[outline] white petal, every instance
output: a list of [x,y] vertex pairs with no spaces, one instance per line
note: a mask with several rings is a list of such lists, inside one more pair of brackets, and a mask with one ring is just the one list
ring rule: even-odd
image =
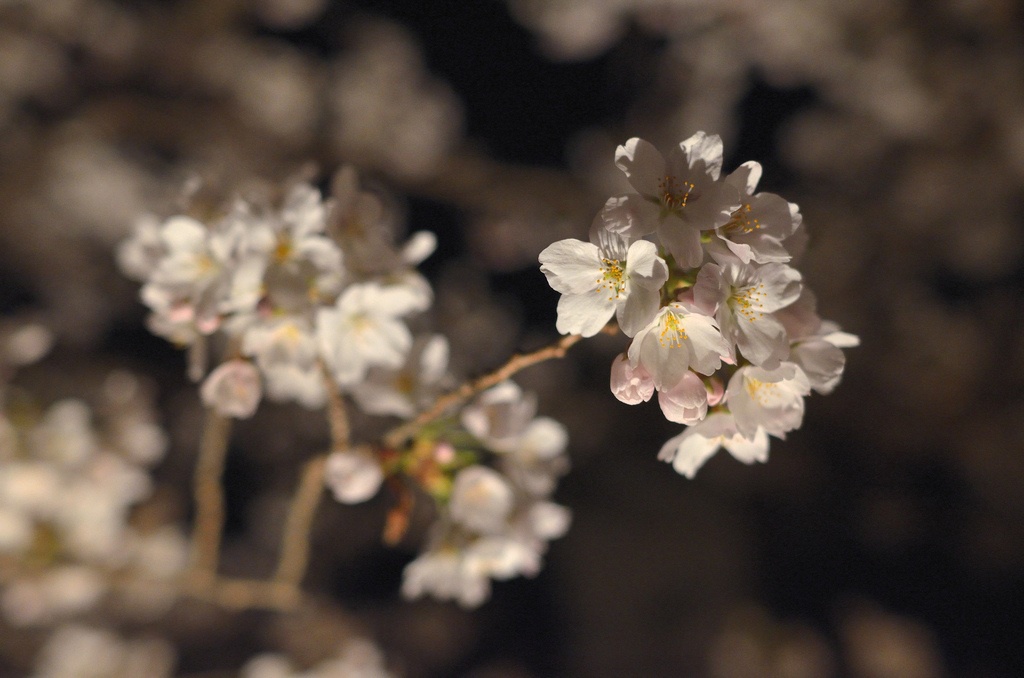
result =
[[724,181],[734,186],[747,195],[752,195],[762,175],[762,167],[757,161],[749,161],[744,163],[726,177]]
[[719,135],[706,135],[704,131],[699,131],[679,144],[679,148],[685,153],[690,168],[697,169],[704,169],[715,181],[719,178],[722,166],[724,149],[722,141]]
[[632,337],[651,322],[657,313],[660,305],[660,288],[653,288],[638,286],[631,289],[629,295],[623,303],[618,304],[616,311],[616,319],[623,332],[628,336]]
[[666,263],[657,253],[657,248],[654,243],[644,240],[640,240],[629,246],[626,258],[626,274],[631,284],[636,284],[645,287],[660,290],[661,286],[667,281],[669,273]]
[[700,230],[689,223],[670,215],[661,224],[658,229],[658,236],[662,243],[675,259],[678,265],[684,268],[696,268],[700,266],[703,260],[704,254],[700,239]]
[[623,171],[633,188],[642,195],[650,197],[659,197],[659,182],[665,175],[665,161],[661,153],[651,144],[644,140],[634,137],[616,149],[615,162],[616,166]]
[[702,381],[692,372],[687,372],[679,383],[671,389],[664,390],[659,392],[659,405],[666,418],[670,421],[688,425],[697,423],[703,419],[707,411],[708,404],[707,391]]
[[597,289],[587,294],[564,294],[558,302],[556,328],[561,334],[579,334],[585,337],[597,335],[615,313],[616,302],[609,298],[606,291]]
[[709,439],[704,437],[691,428],[666,442],[659,453],[658,458],[667,461],[671,461],[675,470],[682,475],[692,479],[701,466],[720,448],[720,438]]
[[375,495],[383,481],[383,473],[377,459],[370,453],[360,450],[350,450],[343,452],[333,452],[328,457],[325,469],[325,482],[339,502],[346,504],[354,504],[366,501]]
[[540,253],[541,272],[545,274],[551,287],[562,294],[582,294],[592,290],[603,275],[598,247],[593,244],[574,239],[565,239],[551,244]]
[[402,261],[410,266],[416,266],[425,260],[436,250],[437,242],[437,238],[435,234],[429,231],[418,231],[413,233],[402,249],[401,254]]
[[764,428],[758,427],[752,439],[747,438],[737,431],[733,436],[724,438],[722,445],[738,460],[747,464],[758,462],[763,463],[767,461],[770,442]]

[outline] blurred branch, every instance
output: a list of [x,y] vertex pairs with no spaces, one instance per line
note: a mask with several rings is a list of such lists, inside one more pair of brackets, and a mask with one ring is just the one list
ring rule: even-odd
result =
[[192,534],[190,570],[205,579],[213,579],[217,570],[225,513],[225,501],[221,482],[223,474],[231,426],[230,418],[220,415],[212,408],[208,410],[194,478],[195,515]]
[[224,608],[237,610],[260,609],[282,611],[292,611],[301,603],[303,595],[299,588],[289,583],[254,579],[212,578],[202,578],[193,577],[184,580],[184,593],[194,598],[215,604]]
[[[583,338],[581,335],[568,335],[553,344],[530,353],[513,355],[505,364],[496,370],[475,380],[466,382],[453,391],[438,398],[430,408],[423,412],[413,420],[391,430],[383,438],[384,445],[389,448],[397,448],[414,435],[426,425],[442,416],[453,407],[509,378],[523,369],[550,359],[562,358],[570,348]],[[610,325],[612,331],[617,331],[617,327]],[[602,331],[610,331],[607,327]]]
[[331,451],[342,451],[350,448],[350,426],[343,397],[333,377],[325,366],[321,365],[325,389],[328,397],[327,408],[327,414],[331,437]]
[[310,538],[312,522],[324,489],[324,478],[326,455],[319,455],[306,463],[286,520],[282,541],[281,553],[274,583],[290,586],[297,589],[305,573],[309,558]]

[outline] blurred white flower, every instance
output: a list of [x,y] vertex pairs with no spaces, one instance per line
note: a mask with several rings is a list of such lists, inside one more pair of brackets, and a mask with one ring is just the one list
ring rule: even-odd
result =
[[384,478],[380,463],[372,453],[363,449],[332,452],[327,458],[325,474],[325,483],[338,501],[345,504],[355,504],[369,500],[377,493]]
[[250,418],[255,412],[262,396],[262,389],[259,372],[251,362],[237,359],[224,362],[212,371],[201,386],[200,392],[204,405],[217,411],[221,416],[240,418]]

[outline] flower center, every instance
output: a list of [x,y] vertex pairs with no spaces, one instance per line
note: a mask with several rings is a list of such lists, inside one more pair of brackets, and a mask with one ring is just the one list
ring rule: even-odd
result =
[[691,201],[697,197],[694,192],[695,188],[695,184],[691,182],[685,181],[677,183],[676,177],[667,175],[658,181],[658,186],[661,193],[661,201],[664,208],[669,211],[674,212],[679,212]]
[[746,203],[732,213],[731,220],[722,227],[722,231],[728,235],[733,235],[748,234],[757,230],[762,227],[758,219],[750,216],[752,209],[750,204]]
[[733,311],[753,322],[763,317],[763,303],[767,297],[764,282],[759,284],[733,290],[729,300],[729,304]]
[[677,348],[682,346],[684,340],[688,339],[685,329],[676,314],[670,312],[666,314],[662,323],[662,330],[659,337],[659,341],[661,346],[669,348]]
[[597,279],[597,289],[607,288],[610,293],[609,300],[616,300],[620,298],[625,291],[626,283],[626,278],[624,262],[614,259],[602,258],[602,277]]
[[783,398],[783,394],[777,382],[765,382],[749,376],[745,376],[744,383],[747,392],[753,401],[762,407],[777,407]]
[[291,241],[286,237],[280,237],[274,251],[273,257],[274,261],[280,264],[285,262],[291,257],[293,249]]

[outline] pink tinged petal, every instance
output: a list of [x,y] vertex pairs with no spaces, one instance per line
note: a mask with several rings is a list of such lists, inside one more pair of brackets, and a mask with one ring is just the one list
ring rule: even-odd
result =
[[661,153],[651,144],[644,140],[634,137],[616,149],[615,163],[618,168],[623,171],[633,188],[643,196],[660,200],[660,194],[659,183],[665,175],[665,160]]
[[610,297],[608,291],[598,288],[591,291],[586,294],[564,294],[558,302],[556,328],[561,334],[579,334],[585,337],[595,336],[606,325],[616,311],[616,300]]
[[733,436],[723,438],[722,444],[734,458],[743,463],[750,464],[757,462],[763,463],[767,461],[770,443],[766,432],[763,428],[759,427],[750,439],[737,431]]
[[715,377],[711,377],[706,385],[708,392],[707,394],[708,406],[712,407],[720,403],[724,397],[724,385],[721,379]]
[[679,383],[671,389],[659,391],[659,404],[664,415],[670,421],[687,425],[694,424],[704,419],[708,405],[707,390],[699,377],[692,372],[687,372]]
[[637,240],[655,231],[658,221],[658,207],[637,194],[626,196],[609,198],[604,207],[599,213],[605,229],[626,236],[630,241]]
[[232,360],[219,365],[205,380],[200,390],[201,397],[205,406],[213,409],[222,416],[240,418],[250,418],[255,412],[262,395],[261,381],[258,370],[250,362],[243,360]]
[[649,401],[655,390],[653,379],[643,365],[632,366],[624,354],[619,354],[612,363],[610,384],[613,395],[622,402],[631,405]]
[[631,337],[648,325],[653,320],[659,309],[661,300],[660,289],[641,286],[634,286],[630,291],[624,302],[619,303],[616,308],[616,319],[621,329],[626,335]]
[[566,239],[551,244],[540,253],[541,272],[545,274],[550,286],[556,291],[562,294],[582,294],[593,290],[598,280],[603,277],[598,246],[575,239]]
[[719,178],[722,167],[724,147],[719,135],[706,135],[704,131],[699,131],[689,138],[680,143],[679,147],[686,156],[690,168],[703,170],[715,180]]

